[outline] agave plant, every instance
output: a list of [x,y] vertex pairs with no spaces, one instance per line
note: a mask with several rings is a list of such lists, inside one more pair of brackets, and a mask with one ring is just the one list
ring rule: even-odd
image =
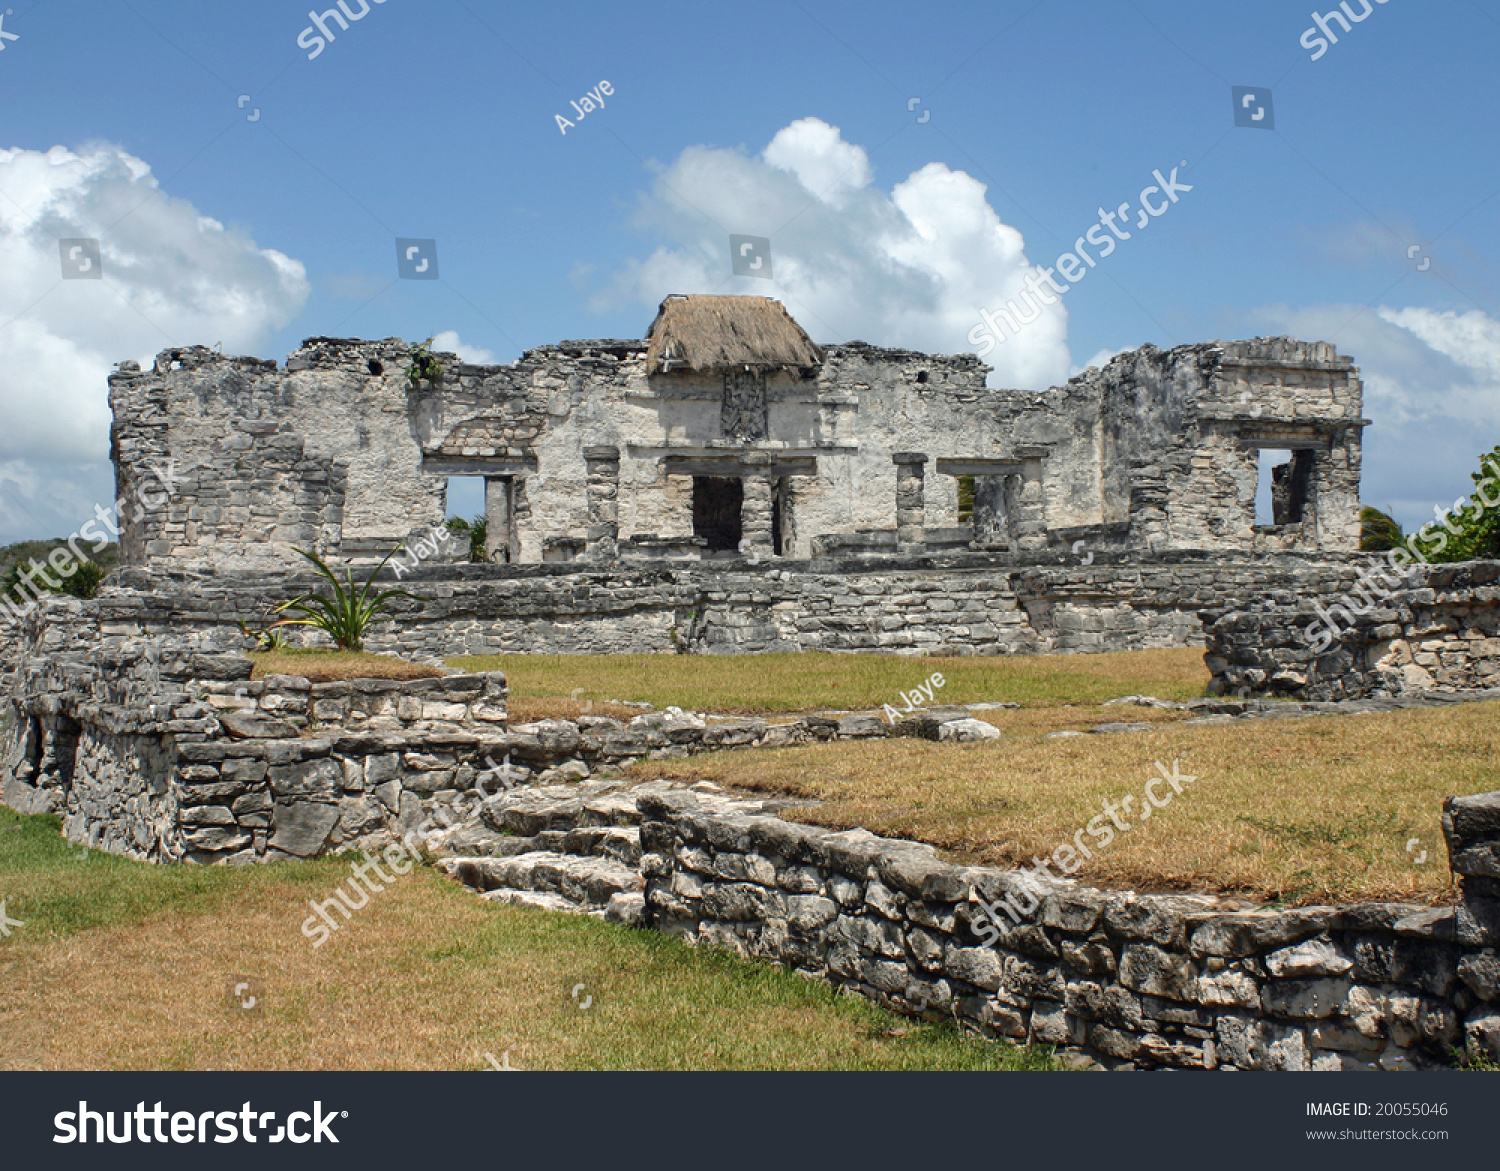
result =
[[370,591],[380,572],[402,547],[399,543],[382,561],[358,593],[350,568],[346,570],[346,583],[341,583],[333,571],[316,555],[299,548],[294,549],[312,564],[316,572],[332,585],[334,593],[331,599],[318,594],[305,594],[276,606],[272,613],[293,612],[304,617],[282,619],[271,626],[300,625],[315,627],[326,633],[341,650],[359,652],[363,650],[363,640],[370,626],[382,617],[390,600],[396,597],[416,598],[412,593],[397,589],[388,590],[371,597]]

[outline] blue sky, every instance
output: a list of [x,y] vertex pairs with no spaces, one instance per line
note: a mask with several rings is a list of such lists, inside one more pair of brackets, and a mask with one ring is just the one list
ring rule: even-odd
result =
[[[1336,343],[1361,364],[1366,380],[1365,498],[1412,526],[1467,489],[1478,455],[1500,441],[1500,298],[1495,276],[1500,178],[1493,128],[1500,0],[1388,0],[1314,60],[1298,40],[1313,23],[1307,1],[994,0],[984,3],[499,4],[488,0],[385,0],[310,59],[296,40],[310,24],[307,0],[207,4],[157,0],[21,0],[3,17],[1,46],[0,266],[0,460],[0,541],[70,531],[110,494],[104,376],[110,362],[196,342],[282,359],[303,337],[457,334],[463,346],[508,362],[523,349],[570,337],[640,337],[665,292],[752,292],[781,297],[814,337],[964,351],[988,287],[1004,292],[1025,264],[1049,264],[1110,209],[1174,167],[1193,189],[1070,290],[1045,321],[985,358],[1000,367],[992,383],[1039,388],[1114,350],[1283,332]],[[57,236],[99,237],[106,281],[57,281]],[[770,237],[779,281],[730,275],[728,233]],[[394,237],[436,238],[441,281],[396,280]],[[1007,232],[992,254],[953,244],[973,215],[977,188]],[[1233,126],[1233,85],[1272,89],[1274,130]],[[580,121],[570,106],[606,79],[615,92]],[[90,165],[37,162],[58,146]],[[121,179],[124,156],[150,169]],[[896,246],[878,242],[895,225],[908,236]]]

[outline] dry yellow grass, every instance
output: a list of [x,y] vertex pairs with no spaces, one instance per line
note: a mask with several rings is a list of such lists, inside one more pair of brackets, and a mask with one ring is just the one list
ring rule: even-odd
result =
[[[712,780],[736,788],[801,796],[822,803],[799,814],[811,822],[930,842],[964,860],[1011,866],[1057,850],[1103,812],[1104,802],[1131,794],[1138,803],[1157,760],[1200,778],[1146,822],[1121,814],[1133,827],[1088,860],[1075,877],[1104,887],[1215,892],[1296,903],[1385,897],[1437,903],[1452,896],[1439,824],[1443,797],[1500,788],[1500,741],[1491,704],[1377,715],[1189,725],[1190,713],[1100,704],[1132,692],[1182,701],[1202,694],[1209,678],[1198,650],[1170,649],[1105,655],[922,659],[875,655],[669,656],[513,656],[455,663],[506,670],[515,712],[569,716],[580,710],[566,695],[630,700],[728,713],[779,715],[830,708],[875,709],[939,670],[946,678],[937,702],[1013,701],[1021,708],[982,714],[1005,733],[1000,743],[962,746],[904,740],[829,744],[789,750],[739,751],[634,766],[633,776]],[[1057,739],[1046,735],[1110,722],[1150,723],[1151,731]]]
[[[999,742],[961,746],[908,740],[835,743],[795,749],[743,751],[635,765],[633,776],[709,780],[738,788],[808,797],[824,803],[793,814],[803,820],[836,827],[864,826],[876,833],[931,842],[963,860],[1008,866],[1053,853],[1104,810],[1104,802],[1133,794],[1137,811],[1156,761],[1198,777],[1147,821],[1122,811],[1121,820],[1131,825],[1074,874],[1082,882],[1113,888],[1218,892],[1295,903],[1391,898],[1437,904],[1453,897],[1440,827],[1441,803],[1447,795],[1500,789],[1500,736],[1494,703],[1446,709],[1213,724],[1184,724],[1182,715],[1129,707],[1003,711],[985,715],[1006,734]],[[1152,730],[1049,740],[1044,733],[1062,727],[1083,728],[1108,720],[1151,721]],[[1158,798],[1172,791],[1158,783]]]
[[507,701],[508,722],[513,725],[546,719],[558,719],[575,720],[584,715],[613,718],[625,722],[641,714],[642,709],[617,704],[548,696],[512,696]]
[[313,682],[334,682],[361,678],[399,680],[438,677],[443,673],[434,667],[383,655],[318,649],[257,652],[250,656],[254,662],[252,678],[261,679],[273,674],[281,674],[306,677]]

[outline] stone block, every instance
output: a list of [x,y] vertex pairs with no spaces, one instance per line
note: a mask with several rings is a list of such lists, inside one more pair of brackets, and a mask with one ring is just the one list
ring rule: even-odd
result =
[[1125,946],[1120,957],[1120,982],[1130,989],[1173,1000],[1191,1000],[1197,989],[1197,973],[1195,964],[1187,957],[1144,943],[1132,943]]
[[293,764],[274,765],[268,770],[271,789],[277,797],[298,798],[307,801],[336,799],[342,787],[343,771],[338,762],[326,758],[303,761]]
[[1355,961],[1340,953],[1328,939],[1315,939],[1272,952],[1264,957],[1265,966],[1270,975],[1281,978],[1341,976],[1351,971]]
[[1458,961],[1457,972],[1460,979],[1481,1001],[1494,1002],[1500,999],[1500,958],[1495,955],[1492,949],[1487,949],[1484,953],[1465,955]]
[[320,853],[340,818],[340,808],[334,804],[298,800],[290,803],[276,802],[273,818],[273,832],[268,843],[270,847],[298,857],[310,857]]

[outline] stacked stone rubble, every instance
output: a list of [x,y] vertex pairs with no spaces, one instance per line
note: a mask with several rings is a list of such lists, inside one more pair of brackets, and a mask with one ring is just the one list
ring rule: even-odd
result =
[[1207,609],[1203,617],[1213,688],[1220,693],[1273,694],[1317,700],[1415,695],[1436,690],[1481,690],[1500,686],[1500,562],[1479,562],[1409,567],[1400,577],[1390,572],[1385,556],[1367,556],[1355,564],[1325,567],[1323,580],[1307,591],[1280,590]]

